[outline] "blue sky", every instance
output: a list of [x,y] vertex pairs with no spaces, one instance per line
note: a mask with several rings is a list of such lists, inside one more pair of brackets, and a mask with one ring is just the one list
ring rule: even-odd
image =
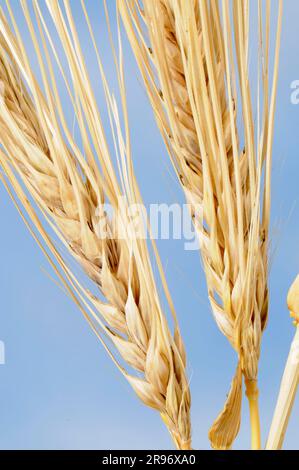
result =
[[[25,227],[3,187],[0,184],[0,207],[2,224],[0,234],[1,259],[0,280],[1,297],[0,338],[6,345],[6,365],[0,365],[0,449],[83,449],[172,448],[172,443],[157,413],[143,406],[112,363],[76,307],[49,277],[51,269]],[[299,62],[297,21],[299,5],[295,0],[284,1],[284,13],[273,161],[273,183],[271,244],[273,248],[271,258],[269,324],[263,338],[259,378],[263,443],[267,435],[285,362],[294,332],[285,304],[287,291],[299,268],[299,208],[297,203],[299,168],[298,150],[299,144],[299,107],[290,103],[291,82],[299,79]],[[213,320],[207,299],[205,281],[198,252],[185,251],[182,239],[158,242],[170,289],[175,303],[187,349],[192,396],[193,446],[200,449],[209,448],[207,431],[223,405],[236,364],[236,358],[227,341],[218,330]],[[126,60],[127,88],[135,168],[145,202],[183,202],[183,196],[170,164],[150,108],[129,47],[125,41],[124,52]],[[87,1],[94,26],[98,28],[99,45],[110,82],[115,86],[111,55],[105,31],[101,2]],[[285,448],[298,448],[299,436],[299,400],[297,398],[285,442]],[[242,427],[234,448],[249,448],[249,428],[247,404],[244,398]],[[86,57],[96,91],[100,86],[92,55],[86,46]],[[26,44],[29,39],[21,19],[20,26]],[[79,15],[77,0],[72,0],[75,12]],[[17,9],[19,1],[15,0],[11,4]]]

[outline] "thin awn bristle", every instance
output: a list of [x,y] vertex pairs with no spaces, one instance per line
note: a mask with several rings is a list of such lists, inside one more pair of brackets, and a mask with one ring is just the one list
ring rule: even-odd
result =
[[[216,322],[237,353],[238,363],[230,391],[223,410],[210,430],[209,437],[214,448],[226,449],[231,447],[240,427],[242,388],[242,374],[245,379],[251,414],[253,448],[260,448],[260,436],[257,399],[258,395],[257,382],[261,337],[267,321],[268,309],[268,239],[270,208],[271,158],[282,10],[282,0],[279,5],[271,100],[268,99],[269,68],[270,0],[266,1],[266,21],[264,42],[261,16],[262,8],[259,0],[259,39],[263,64],[262,80],[263,105],[259,111],[261,126],[256,137],[253,111],[254,103],[250,86],[249,65],[249,31],[250,17],[249,2],[233,1],[231,9],[229,1],[186,0],[119,0],[118,6],[150,99],[158,124],[190,206],[192,216],[198,235],[212,309]],[[243,148],[237,124],[237,110],[241,110],[244,138]]]
[[[9,3],[8,7],[15,34],[10,28],[3,12],[0,13],[0,74],[1,86],[0,109],[0,127],[1,143],[4,150],[0,152],[0,163],[8,181],[23,204],[29,218],[38,230],[40,236],[52,251],[56,262],[67,275],[67,281],[81,295],[84,303],[93,306],[87,317],[94,329],[110,341],[126,364],[137,373],[131,374],[125,369],[120,369],[144,404],[158,410],[179,450],[191,448],[190,394],[186,371],[185,351],[174,311],[175,331],[173,335],[162,311],[151,265],[146,241],[128,232],[127,227],[131,227],[127,209],[132,204],[142,203],[132,168],[122,69],[118,68],[118,73],[126,132],[126,139],[122,135],[120,119],[114,98],[111,94],[98,56],[99,73],[104,86],[120,172],[120,183],[116,173],[87,71],[69,2],[64,0],[64,13],[57,0],[46,1],[47,8],[57,31],[61,47],[65,54],[72,79],[69,84],[48,30],[46,20],[37,1],[33,1],[34,15],[30,14],[26,1],[21,0],[21,5],[32,40],[41,73],[43,93],[34,75]],[[106,302],[82,288],[62,257],[57,254],[49,237],[26,198],[23,188],[29,193],[62,242],[100,290]],[[79,148],[67,124],[55,77],[51,56],[55,58],[68,90],[83,144],[84,154]],[[103,209],[104,202],[109,202],[120,218],[109,217]],[[166,286],[165,278],[161,271],[162,283]],[[40,41],[38,38],[34,21],[37,25]],[[126,202],[119,207],[120,198]]]

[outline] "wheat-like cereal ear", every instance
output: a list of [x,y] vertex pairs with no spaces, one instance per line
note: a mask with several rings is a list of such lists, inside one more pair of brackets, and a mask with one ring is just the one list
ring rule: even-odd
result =
[[[132,164],[127,110],[121,57],[116,67],[119,83],[125,134],[122,133],[121,117],[115,100],[109,90],[84,2],[82,2],[82,14],[86,20],[94,47],[101,79],[103,83],[115,146],[116,159],[112,158],[89,77],[69,1],[46,0],[49,18],[41,11],[38,1],[34,0],[32,15],[25,0],[20,3],[30,33],[41,75],[43,92],[36,79],[9,2],[7,6],[14,33],[10,27],[4,12],[0,11],[0,140],[1,144],[0,163],[6,177],[5,184],[13,198],[12,188],[24,209],[23,217],[34,226],[41,240],[52,254],[52,263],[62,270],[64,283],[77,301],[85,316],[117,365],[144,404],[158,410],[178,449],[191,449],[190,394],[186,371],[185,351],[171,299],[157,252],[154,246],[162,283],[173,317],[174,335],[162,310],[153,273],[142,219],[132,225],[129,210],[132,204],[142,203]],[[50,235],[44,229],[40,219],[25,196],[29,194],[64,245],[100,291],[102,296],[94,295],[81,285],[55,247]],[[68,126],[60,96],[54,70],[53,57],[66,87],[82,141],[82,151]],[[47,25],[51,18],[54,23],[69,70],[70,80],[61,62]],[[105,201],[113,207],[113,215],[107,214],[104,209]],[[126,366],[119,365],[118,356]]]
[[[263,96],[258,95],[257,126],[254,121],[254,105],[248,61],[250,37],[250,2],[235,0],[230,4],[228,0],[156,0],[119,0],[118,5],[158,123],[191,209],[191,213],[199,239],[211,305],[216,322],[237,353],[238,363],[234,380],[224,408],[212,427],[209,434],[213,448],[226,449],[231,447],[240,427],[242,388],[242,374],[245,379],[247,397],[249,401],[252,432],[252,448],[260,448],[257,377],[262,333],[266,325],[268,312],[268,260],[271,172],[271,161],[282,10],[282,1],[279,2],[276,41],[274,52],[273,83],[271,97],[269,93],[270,20],[270,0],[266,1],[264,26],[262,3],[258,1],[258,24],[253,26],[259,42],[258,89]],[[242,121],[242,133],[237,123],[237,111]]]

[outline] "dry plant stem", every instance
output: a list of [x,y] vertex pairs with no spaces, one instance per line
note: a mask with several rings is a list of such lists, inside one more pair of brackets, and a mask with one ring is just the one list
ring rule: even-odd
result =
[[260,427],[259,404],[259,393],[256,381],[245,380],[246,390],[246,395],[248,399],[250,415],[251,431],[251,450],[261,450],[261,436]]
[[278,450],[282,448],[283,443],[293,405],[295,399],[299,381],[299,276],[297,276],[290,289],[288,294],[287,301],[288,308],[291,316],[294,320],[294,324],[296,328],[295,336],[292,343],[282,379],[278,398],[268,438],[266,446],[266,450]]
[[[110,92],[84,3],[82,7],[94,47],[100,78],[103,83],[117,163],[111,155],[85,62],[69,1],[46,0],[49,17],[41,11],[38,0],[32,1],[33,11],[24,0],[20,4],[30,33],[42,80],[42,87],[37,81],[9,2],[7,2],[10,21],[0,12],[0,163],[4,174],[45,244],[50,247],[55,262],[67,275],[67,280],[80,295],[86,312],[86,317],[119,369],[144,404],[157,410],[161,415],[177,447],[191,447],[190,394],[186,370],[186,356],[176,316],[158,255],[153,244],[162,283],[172,316],[174,333],[162,309],[146,240],[138,235],[143,234],[143,222],[131,224],[128,208],[143,203],[133,170],[122,65],[115,63],[122,105],[121,117],[114,98]],[[92,294],[83,286],[69,268],[64,258],[57,254],[50,236],[43,228],[26,198],[26,192],[30,195],[67,250],[81,266],[101,295]],[[67,122],[59,93],[53,64],[54,60],[67,90],[84,150],[80,149]],[[54,23],[60,43],[58,54],[47,26],[49,20]],[[108,201],[114,209],[112,217],[105,213],[103,205]],[[60,54],[65,56],[69,74],[61,63]]]
[[266,446],[266,450],[279,450],[282,448],[289,420],[295,399],[299,381],[299,365],[298,356],[299,334],[299,326],[297,326],[295,336],[291,346],[281,383],[277,403],[272,421],[270,430]]

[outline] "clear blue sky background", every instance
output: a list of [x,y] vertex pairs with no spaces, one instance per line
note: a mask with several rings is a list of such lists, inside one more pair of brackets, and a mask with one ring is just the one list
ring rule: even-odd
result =
[[[6,365],[0,365],[0,449],[83,449],[172,448],[172,443],[157,413],[144,407],[111,362],[76,307],[45,273],[51,269],[20,219],[4,188],[0,186],[1,229],[0,234],[1,259],[0,278],[1,299],[0,336],[6,347]],[[273,180],[273,203],[271,236],[273,249],[270,280],[271,298],[269,324],[263,338],[260,366],[260,398],[263,440],[265,442],[275,404],[282,372],[294,332],[285,304],[286,295],[290,284],[299,270],[299,208],[297,203],[299,170],[299,107],[290,104],[290,83],[299,78],[298,24],[299,4],[294,0],[286,0],[284,7],[284,16],[274,149]],[[193,398],[192,411],[194,448],[210,448],[206,433],[223,405],[236,363],[236,357],[213,321],[206,295],[205,281],[198,252],[184,251],[183,241],[162,241],[158,243],[179,317],[188,352],[188,364]],[[137,174],[145,202],[183,202],[182,194],[169,163],[128,45],[124,44],[133,148]],[[112,61],[103,21],[102,2],[90,0],[87,4],[97,33],[108,76],[114,86]],[[299,397],[295,404],[284,448],[299,448]],[[249,428],[247,404],[244,398],[242,427],[234,448],[249,448]],[[95,87],[100,87],[93,56],[86,45],[86,55]],[[71,0],[80,29],[85,29],[77,0]],[[20,26],[26,45],[29,39],[21,19]],[[16,12],[19,6],[19,0],[13,0],[12,4]],[[114,5],[114,0],[108,0],[109,5]]]

